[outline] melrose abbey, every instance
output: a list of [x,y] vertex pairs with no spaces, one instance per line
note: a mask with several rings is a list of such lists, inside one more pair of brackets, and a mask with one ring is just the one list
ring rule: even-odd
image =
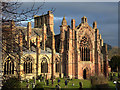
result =
[[32,28],[31,23],[32,22],[28,22],[27,27],[15,26],[15,22],[12,20],[3,25],[2,26],[2,41],[3,45],[2,54],[2,59],[3,77],[7,78],[13,76],[18,77],[16,76],[21,77],[22,80],[27,79],[31,79],[34,77],[40,76],[40,75],[44,76],[48,79],[52,78],[52,77],[56,78],[59,77],[63,78],[64,77],[80,79],[87,79],[91,76],[103,74],[107,77],[109,72],[108,58],[107,45],[103,45],[103,39],[101,38],[101,34],[99,34],[99,30],[97,27],[97,21],[93,22],[93,27],[90,27],[85,16],[84,15],[81,19],[81,23],[77,26],[75,24],[75,19],[71,19],[71,26],[67,25],[67,22],[64,16],[60,27],[60,34],[55,35],[54,30],[54,16],[52,12],[48,10],[48,13],[44,15],[39,16],[35,15],[34,18],[34,28]]

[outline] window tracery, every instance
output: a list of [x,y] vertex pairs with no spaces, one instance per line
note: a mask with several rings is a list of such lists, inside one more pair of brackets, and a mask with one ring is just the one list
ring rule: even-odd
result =
[[14,74],[14,63],[12,58],[10,57],[8,58],[7,58],[6,62],[4,64],[4,74],[8,74],[6,75],[10,74]]
[[24,73],[29,74],[27,73],[32,73],[32,64],[33,58],[29,56],[27,56],[24,61],[24,65],[23,63],[24,69]]
[[81,60],[84,61],[90,61],[90,43],[89,39],[85,36],[83,36],[80,42],[80,50],[81,54],[80,52]]

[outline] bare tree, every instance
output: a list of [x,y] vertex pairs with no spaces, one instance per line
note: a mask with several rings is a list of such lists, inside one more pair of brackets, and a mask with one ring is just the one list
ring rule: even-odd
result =
[[[4,22],[10,20],[14,20],[15,22],[28,21],[32,20],[34,17],[34,15],[36,15],[41,12],[39,11],[42,10],[44,5],[45,5],[45,0],[42,1],[44,2],[42,2],[38,5],[37,3],[33,2],[29,3],[32,5],[30,7],[24,8],[23,7],[24,3],[22,2],[1,2],[2,5],[1,6],[0,11],[2,11],[2,22]],[[54,12],[55,10],[55,8],[51,8],[51,11]]]
[[[45,1],[43,2],[38,6],[35,5],[35,3],[34,1],[32,5],[31,6],[31,7],[24,9],[26,8],[22,8],[23,4],[23,2],[4,2],[0,1],[1,6],[0,9],[2,17],[1,16],[2,24],[2,28],[5,24],[6,26],[6,21],[8,24],[10,20],[11,23],[12,20],[20,25],[21,25],[21,21],[29,21],[33,19],[34,17],[34,15],[38,14],[43,7],[45,3]],[[13,47],[17,50],[14,50],[14,54],[13,52],[9,52],[9,50],[3,48],[6,47],[10,47],[11,49],[11,45],[12,43],[5,42],[6,40],[9,41],[8,39],[10,39],[10,38],[6,38],[6,36],[9,36],[10,33],[7,33],[4,31],[4,29],[0,31],[2,31],[2,34],[4,33],[5,34],[5,33],[7,34],[5,35],[3,35],[3,37],[1,34],[0,36],[2,36],[2,39],[1,41],[0,39],[0,46],[1,46],[0,48],[2,48],[2,55],[8,56],[6,55],[10,56],[10,55],[20,61],[20,57],[21,58],[19,47],[20,49],[19,42],[14,38],[11,39],[13,39],[12,42],[16,43],[16,46]],[[13,35],[14,35],[13,37],[17,35],[19,35],[20,31],[19,33],[20,30],[16,30]],[[19,73],[19,69],[18,67],[14,67],[16,68],[16,73],[18,74],[18,78],[21,78],[19,77],[20,75],[19,76],[20,71]],[[19,64],[20,64],[20,62],[16,62]],[[8,28],[11,29],[11,27]],[[25,45],[24,48],[26,48]]]
[[23,6],[23,2],[2,2],[2,9],[1,7],[2,11],[1,9],[2,13],[2,22],[9,20],[14,20],[16,22],[25,21],[29,21],[33,19],[35,17],[33,16],[39,13],[39,12],[43,7],[45,3],[45,1],[43,2],[38,6],[36,8],[35,2],[32,2],[34,3],[30,6],[32,7],[26,8],[22,8]]
[[[45,1],[43,2],[38,6],[36,7],[35,3],[34,1],[30,8],[25,8],[27,9],[23,8],[25,9],[22,8],[23,2],[1,2],[2,6],[0,9],[2,16],[2,22],[3,26],[6,22],[12,21],[12,20],[20,25],[22,24],[21,21],[29,21],[33,19],[34,17],[34,15],[38,14],[43,7],[45,3]],[[8,55],[8,56],[10,55],[14,57],[20,61],[20,57],[21,58],[19,47],[20,49],[19,42],[14,38],[13,37],[13,42],[17,43],[15,44],[17,45],[13,48],[15,48],[14,53],[12,52],[8,52],[8,50],[6,51],[7,50],[3,48],[6,47],[4,46],[11,47],[11,44],[7,42],[1,43],[0,41],[0,43],[2,47],[2,53]],[[15,67],[16,69],[17,75],[18,73],[18,77],[20,80],[20,75],[19,68]],[[18,35],[19,34],[21,30],[16,30],[14,34],[14,36]],[[53,12],[56,10],[53,8],[50,10]],[[24,44],[23,48],[27,48]],[[2,37],[2,39],[3,41],[5,37]],[[10,38],[5,39],[7,40],[8,42],[9,40],[6,39],[9,39]],[[8,35],[3,35],[6,36]],[[20,62],[19,63],[20,65]]]

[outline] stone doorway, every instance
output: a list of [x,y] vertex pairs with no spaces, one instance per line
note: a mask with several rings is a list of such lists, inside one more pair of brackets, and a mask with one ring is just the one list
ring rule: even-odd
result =
[[88,69],[84,69],[83,72],[83,79],[87,79],[89,76],[89,74]]

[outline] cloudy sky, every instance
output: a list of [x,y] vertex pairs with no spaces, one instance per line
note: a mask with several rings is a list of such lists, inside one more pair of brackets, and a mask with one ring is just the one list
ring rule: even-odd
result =
[[[88,24],[92,27],[92,25],[93,21],[97,21],[99,32],[100,30],[100,34],[102,34],[102,37],[105,43],[107,43],[113,46],[118,46],[118,3],[116,2],[83,2],[85,3],[81,2],[46,2],[43,8],[38,15],[45,14],[46,14],[48,10],[51,10],[51,8],[56,8],[55,12],[53,13],[54,15],[54,28],[55,34],[59,34],[60,32],[60,27],[59,27],[61,24],[63,16],[65,16],[67,21],[68,25],[71,25],[71,19],[75,19],[76,21],[76,26],[80,24],[81,22],[81,18],[84,16],[86,16],[88,20]],[[24,2],[23,8],[29,7],[33,4],[32,3]],[[40,5],[43,2],[36,2],[36,6]]]

